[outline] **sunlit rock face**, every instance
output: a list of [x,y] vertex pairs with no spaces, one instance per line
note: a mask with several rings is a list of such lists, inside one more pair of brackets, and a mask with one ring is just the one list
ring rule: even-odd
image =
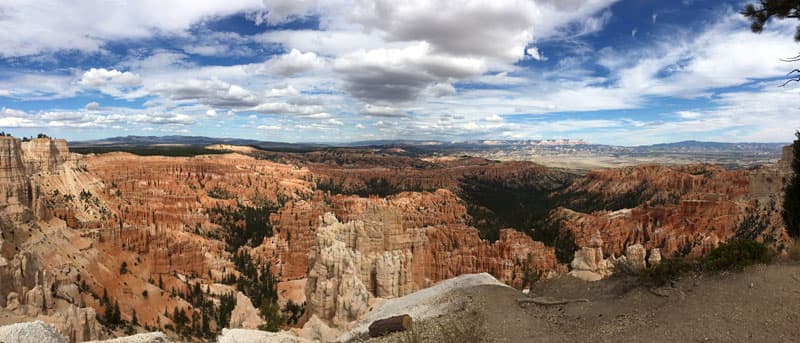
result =
[[67,161],[70,157],[66,140],[60,139],[38,138],[26,142],[22,142],[21,146],[23,153],[23,161],[29,173],[54,172],[58,169],[61,164]]
[[782,186],[784,171],[768,166],[752,170],[728,170],[706,165],[669,167],[661,166],[644,166],[594,171],[573,183],[568,191],[585,196],[601,206],[590,208],[583,199],[575,201],[576,208],[589,208],[586,213],[563,207],[551,211],[549,221],[559,224],[561,232],[571,235],[579,248],[594,248],[592,238],[595,233],[599,236],[604,257],[634,255],[637,262],[629,261],[634,270],[640,270],[643,266],[642,252],[651,251],[645,257],[659,262],[663,256],[686,255],[690,258],[699,258],[731,238],[745,234],[753,221],[764,224],[756,230],[753,238],[765,240],[781,249],[788,239],[781,225],[779,192]]
[[0,191],[0,207],[4,212],[6,216],[12,217],[17,220],[23,219],[17,217],[21,216],[25,211],[31,207],[33,196],[33,188],[30,181],[30,177],[23,162],[23,153],[20,141],[12,137],[0,137]]
[[403,296],[441,281],[463,274],[489,272],[508,284],[520,286],[526,273],[540,273],[546,277],[564,271],[565,267],[557,263],[553,249],[533,240],[524,234],[513,230],[503,230],[498,241],[491,243],[479,238],[476,229],[462,224],[454,224],[439,227],[403,228],[402,217],[396,209],[375,206],[366,209],[361,220],[340,223],[333,214],[327,213],[320,218],[321,224],[316,232],[317,244],[309,259],[310,267],[306,287],[306,296],[309,312],[339,327],[364,315],[372,297],[389,298]]

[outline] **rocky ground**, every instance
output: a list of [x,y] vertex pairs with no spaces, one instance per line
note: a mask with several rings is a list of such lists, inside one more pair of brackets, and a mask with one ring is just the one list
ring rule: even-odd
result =
[[[479,342],[574,342],[581,341],[604,342],[793,342],[800,334],[800,264],[754,265],[741,273],[731,273],[708,276],[699,275],[686,277],[667,288],[651,289],[639,285],[636,278],[631,276],[618,276],[598,282],[587,282],[568,276],[538,283],[528,296],[514,289],[492,284],[453,290],[451,297],[464,299],[463,308],[429,320],[414,323],[415,328],[412,332],[398,333],[378,339],[361,339],[370,342],[423,342],[446,341]],[[519,305],[517,299],[530,296],[548,296],[560,299],[587,299],[589,302],[576,302],[563,305],[544,306],[533,304]]]

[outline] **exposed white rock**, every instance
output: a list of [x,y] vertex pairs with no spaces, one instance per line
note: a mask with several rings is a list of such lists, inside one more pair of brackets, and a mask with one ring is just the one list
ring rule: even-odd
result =
[[231,328],[258,329],[259,326],[266,323],[259,315],[258,310],[253,305],[250,299],[241,292],[237,292],[236,297],[236,305],[231,314],[230,325]]
[[604,259],[602,248],[603,242],[598,233],[595,233],[590,239],[587,245],[581,248],[581,250],[575,252],[571,265],[572,269],[569,274],[577,278],[587,281],[597,281],[613,274],[614,264],[610,259]]
[[654,249],[651,249],[650,255],[648,258],[648,262],[649,266],[654,266],[660,263],[662,258],[660,251],[660,249],[656,248],[652,248]]
[[451,291],[483,285],[493,285],[503,287],[510,287],[487,273],[479,274],[465,274],[441,282],[431,287],[423,289],[402,297],[386,300],[376,304],[373,310],[355,324],[352,330],[340,337],[338,341],[347,341],[367,332],[370,324],[376,320],[404,314],[410,315],[416,321],[432,318],[463,307],[464,299],[451,296]]
[[128,336],[105,340],[97,341],[91,341],[86,343],[154,343],[169,343],[174,342],[167,335],[162,332],[152,332],[148,333],[144,333]]
[[79,304],[80,298],[80,292],[78,286],[72,283],[66,283],[68,284],[63,284],[57,287],[56,296],[65,300],[73,304]]
[[[329,321],[335,326],[344,327],[348,323],[357,319],[367,312],[371,295],[361,280],[359,272],[359,268],[361,257],[359,253],[348,248],[344,242],[337,239],[335,229],[328,227],[321,227],[317,233],[317,249],[310,259],[310,268],[307,279],[306,288],[307,309],[309,313],[316,314]],[[355,225],[355,223],[339,224],[334,216],[326,214],[323,218],[323,222],[329,225]]]
[[308,322],[304,325],[301,333],[301,337],[314,341],[325,342],[330,342],[335,341],[336,338],[342,334],[342,332],[329,326],[315,315],[312,315]]
[[218,343],[302,343],[311,342],[311,341],[295,336],[287,332],[269,332],[257,330],[239,329],[223,329],[222,334],[218,338]]
[[33,321],[35,322],[18,323],[0,327],[0,342],[29,343],[65,343],[68,341],[60,334],[59,334],[55,327],[40,321]]
[[626,247],[625,256],[628,264],[632,271],[636,272],[640,272],[646,268],[646,264],[645,260],[647,252],[642,244],[634,244]]

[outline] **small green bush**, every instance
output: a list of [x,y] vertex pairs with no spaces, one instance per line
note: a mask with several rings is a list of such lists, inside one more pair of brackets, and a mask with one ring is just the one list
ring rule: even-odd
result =
[[731,270],[736,271],[740,271],[746,266],[759,263],[767,263],[771,261],[772,255],[768,247],[762,243],[751,240],[743,239],[735,239],[722,244],[717,248],[711,251],[702,261],[702,267],[704,271],[710,272],[727,271]]
[[692,270],[692,266],[688,263],[684,261],[682,257],[675,257],[663,260],[658,264],[645,269],[640,275],[640,281],[646,285],[659,287],[665,285],[669,282],[677,279],[684,274]]

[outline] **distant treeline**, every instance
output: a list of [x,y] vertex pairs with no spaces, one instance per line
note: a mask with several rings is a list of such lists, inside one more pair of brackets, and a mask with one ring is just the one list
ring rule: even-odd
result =
[[100,147],[70,147],[70,151],[82,154],[99,154],[113,152],[125,152],[143,156],[152,156],[156,155],[163,156],[168,156],[183,157],[212,154],[222,154],[227,153],[227,151],[207,149],[203,146],[121,146],[117,147],[113,146],[104,146]]

